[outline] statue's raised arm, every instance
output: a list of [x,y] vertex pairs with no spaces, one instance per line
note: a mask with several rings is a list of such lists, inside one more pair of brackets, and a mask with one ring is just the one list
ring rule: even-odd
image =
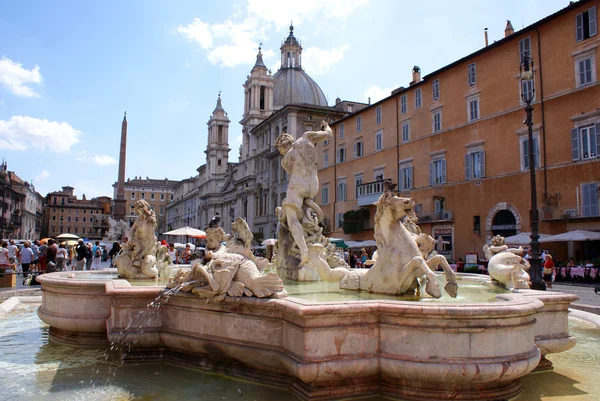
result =
[[322,142],[329,139],[333,137],[332,131],[327,122],[324,119],[321,123],[321,131],[306,131],[303,135],[303,137],[309,140],[314,144]]

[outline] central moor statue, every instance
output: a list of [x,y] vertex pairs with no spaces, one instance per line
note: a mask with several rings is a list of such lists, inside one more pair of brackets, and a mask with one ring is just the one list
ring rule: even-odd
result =
[[328,139],[332,138],[332,131],[326,121],[322,121],[320,131],[307,131],[299,138],[295,140],[291,135],[284,133],[277,138],[275,146],[283,156],[282,166],[289,176],[288,188],[281,207],[276,210],[280,225],[278,232],[277,266],[279,274],[283,277],[300,281],[317,281],[319,277],[316,267],[309,259],[309,246],[316,243],[323,245],[327,245],[327,240],[322,233],[321,223],[323,219],[323,212],[313,199],[319,190],[317,155],[315,145]]

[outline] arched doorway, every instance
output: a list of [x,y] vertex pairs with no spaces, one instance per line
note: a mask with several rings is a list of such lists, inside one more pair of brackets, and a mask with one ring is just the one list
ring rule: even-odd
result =
[[492,235],[500,235],[504,237],[509,237],[517,234],[516,223],[516,218],[511,211],[507,210],[499,210],[495,215],[492,220]]
[[521,218],[517,209],[513,206],[505,202],[501,202],[493,206],[488,213],[486,220],[486,239],[488,243],[490,242],[492,237],[499,234],[505,237],[508,236],[515,235],[521,231]]

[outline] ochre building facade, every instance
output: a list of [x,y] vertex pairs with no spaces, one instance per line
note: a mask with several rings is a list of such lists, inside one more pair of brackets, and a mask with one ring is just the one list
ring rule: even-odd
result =
[[[574,229],[600,230],[599,192],[600,164],[600,89],[598,82],[599,38],[596,14],[600,1],[579,1],[515,33],[509,21],[506,26],[505,37],[422,78],[419,67],[413,68],[413,80],[408,86],[395,89],[390,96],[333,124],[335,136],[327,145],[319,145],[321,193],[316,197],[324,211],[330,236],[354,240],[372,240],[375,208],[371,205],[383,191],[382,179],[398,184],[399,195],[413,197],[422,230],[441,240],[440,251],[455,261],[474,251],[483,257],[481,248],[494,234],[511,235],[530,230],[529,213],[531,202],[527,128],[521,92],[534,90],[533,126],[540,233],[555,234]],[[534,61],[534,80],[522,83],[520,77],[521,59],[528,54]],[[344,215],[355,220],[344,222]]]

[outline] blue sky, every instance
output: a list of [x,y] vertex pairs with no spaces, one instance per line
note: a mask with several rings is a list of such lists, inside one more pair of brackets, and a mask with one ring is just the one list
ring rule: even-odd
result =
[[205,162],[206,124],[221,90],[224,107],[232,121],[230,128],[230,161],[236,161],[240,142],[244,82],[254,62],[259,42],[263,42],[264,63],[276,73],[281,41],[287,36],[290,19],[303,46],[303,67],[320,85],[332,105],[336,97],[355,101],[379,100],[396,87],[409,84],[412,66],[418,65],[425,75],[484,46],[483,29],[489,28],[490,43],[503,37],[506,20],[510,19],[516,31],[568,5],[566,0],[440,0],[415,2],[402,0],[320,0],[172,1],[28,1],[6,0],[0,10],[0,154],[20,177],[33,183],[42,195],[70,184],[79,196],[112,196],[117,175],[121,120],[126,109],[129,123],[126,177],[183,179],[196,175],[196,168]]

